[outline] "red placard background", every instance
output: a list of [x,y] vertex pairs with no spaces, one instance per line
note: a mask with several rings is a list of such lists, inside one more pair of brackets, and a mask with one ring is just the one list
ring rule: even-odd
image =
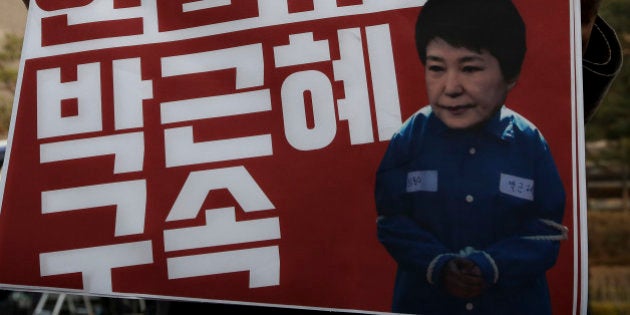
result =
[[[386,148],[388,141],[379,141],[374,122],[374,143],[351,145],[347,122],[337,120],[335,139],[324,148],[307,151],[296,150],[287,140],[284,129],[281,94],[282,83],[291,74],[303,71],[319,71],[331,79],[335,100],[344,98],[344,85],[334,79],[332,61],[279,68],[274,67],[274,47],[289,44],[289,35],[312,32],[315,40],[329,40],[331,60],[339,60],[337,33],[340,29],[357,28],[385,24],[390,28],[403,121],[427,102],[424,90],[423,68],[416,55],[413,37],[415,18],[421,7],[306,21],[177,41],[93,50],[25,60],[11,147],[0,220],[0,283],[29,287],[46,287],[81,290],[83,286],[80,273],[40,277],[39,253],[149,240],[153,246],[154,263],[112,270],[113,291],[124,296],[133,294],[341,309],[388,311],[393,287],[395,263],[376,239],[373,187],[375,171]],[[528,51],[520,79],[507,100],[508,106],[523,114],[541,129],[550,145],[568,195],[564,223],[570,230],[570,239],[562,243],[560,258],[549,274],[554,314],[567,314],[573,311],[576,251],[574,247],[574,183],[572,111],[571,43],[569,1],[537,2],[514,0],[527,24]],[[166,222],[166,217],[190,172],[243,165],[275,206],[274,210],[248,213],[237,207],[237,220],[253,220],[272,217],[279,218],[281,239],[174,252],[164,252],[163,231],[174,228],[205,225],[203,211],[194,220]],[[235,71],[227,70],[163,78],[160,68],[160,58],[241,46],[262,42],[264,59],[264,85],[271,93],[271,111],[165,125],[160,122],[160,104],[169,101],[235,93]],[[126,58],[141,58],[143,80],[153,80],[153,98],[143,102],[144,126],[138,130],[144,134],[145,155],[142,173],[113,174],[113,155],[45,164],[40,163],[39,145],[51,142],[117,134],[114,124],[112,61]],[[59,67],[64,81],[76,81],[76,65],[101,62],[103,131],[85,135],[72,135],[49,139],[37,139],[37,70]],[[114,237],[114,207],[41,215],[41,195],[42,191],[146,178],[147,184],[146,222],[143,234]],[[280,285],[249,289],[247,272],[168,280],[166,258],[263,246],[278,246],[280,253]],[[274,155],[261,157],[169,168],[165,167],[164,130],[182,125],[193,126],[195,141],[205,141],[261,134],[271,134]],[[256,16],[256,1],[241,1],[239,10],[227,9],[184,15],[173,8],[184,1],[157,1],[160,32]],[[205,200],[203,209],[236,206],[233,196],[223,189],[212,193]],[[54,33],[54,28],[41,33],[43,46],[72,41],[72,34]],[[296,12],[313,10],[312,1],[289,1],[289,9]],[[128,22],[120,29],[133,35],[134,22]],[[340,1],[339,6],[360,4],[362,1]],[[51,11],[57,2],[49,1]],[[36,1],[45,8],[47,1]]]

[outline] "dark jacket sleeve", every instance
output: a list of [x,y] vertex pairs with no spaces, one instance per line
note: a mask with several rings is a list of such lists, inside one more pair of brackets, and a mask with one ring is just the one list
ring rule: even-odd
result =
[[615,77],[620,71],[622,63],[622,49],[618,38],[614,30],[601,18],[597,17],[589,42],[583,57],[583,80],[584,108],[585,122],[588,122],[596,111],[602,100],[608,91]]

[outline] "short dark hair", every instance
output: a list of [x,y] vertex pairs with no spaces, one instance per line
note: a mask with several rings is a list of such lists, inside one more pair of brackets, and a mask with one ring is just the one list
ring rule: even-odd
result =
[[429,42],[435,38],[439,38],[456,47],[462,47],[476,51],[486,50],[499,61],[504,80],[509,81],[517,78],[520,73],[526,50],[526,33],[524,21],[514,4],[509,0],[428,0],[418,15],[415,32],[417,50],[422,63],[426,63],[426,49]]

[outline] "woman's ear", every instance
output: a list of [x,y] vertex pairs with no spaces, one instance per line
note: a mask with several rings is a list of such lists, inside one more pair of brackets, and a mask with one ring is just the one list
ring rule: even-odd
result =
[[519,76],[520,75],[516,75],[514,78],[507,80],[507,87],[508,91],[512,89],[516,84],[518,80]]

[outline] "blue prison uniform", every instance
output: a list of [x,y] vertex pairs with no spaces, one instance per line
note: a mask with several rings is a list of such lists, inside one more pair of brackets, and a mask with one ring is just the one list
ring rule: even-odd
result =
[[[376,178],[375,197],[378,214],[377,228],[379,240],[398,264],[392,310],[399,313],[430,314],[511,314],[552,314],[545,272],[556,262],[560,241],[567,236],[566,228],[561,225],[565,204],[565,192],[547,143],[535,126],[520,115],[504,106],[479,128],[463,130],[450,129],[435,116],[428,105],[413,115],[392,138],[379,167]],[[480,269],[489,288],[480,296],[465,300],[448,295],[442,286],[440,275],[447,262],[454,257],[465,257],[475,262]]]

